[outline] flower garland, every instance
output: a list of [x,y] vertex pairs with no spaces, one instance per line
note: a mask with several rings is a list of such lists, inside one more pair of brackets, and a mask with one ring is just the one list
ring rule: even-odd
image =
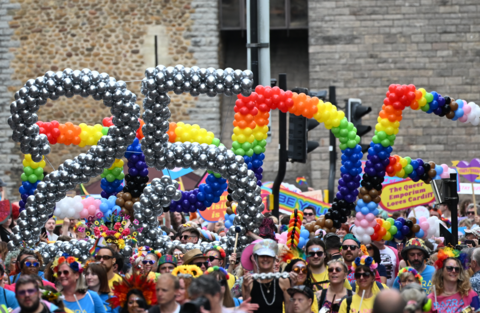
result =
[[95,239],[101,236],[105,238],[108,244],[116,244],[120,250],[124,249],[126,244],[126,240],[133,240],[134,243],[136,243],[136,237],[138,233],[136,231],[132,232],[130,230],[127,226],[127,220],[131,217],[127,216],[116,216],[113,214],[106,220],[110,224],[110,228],[102,219],[96,220],[90,219],[87,225],[92,230],[87,230],[86,235],[94,239]]
[[130,262],[133,264],[136,259],[140,257],[145,256],[148,254],[154,254],[159,258],[160,258],[162,257],[162,253],[159,251],[149,247],[150,246],[140,246],[135,252],[130,259]]
[[359,258],[358,256],[352,264],[354,270],[359,266],[364,265],[370,268],[370,270],[374,272],[375,270],[378,266],[372,257],[364,255],[360,257]]
[[72,256],[71,256],[66,253],[63,254],[63,255],[55,259],[51,267],[54,272],[55,279],[58,275],[58,271],[60,266],[64,263],[68,263],[71,269],[75,272],[82,273],[83,269],[82,264],[77,260],[79,259]]
[[203,273],[203,271],[198,266],[194,265],[181,265],[183,266],[178,266],[170,273],[173,275],[178,277],[189,278],[196,278],[200,277]]
[[466,253],[462,253],[459,251],[450,247],[446,247],[444,248],[439,250],[437,256],[437,260],[434,264],[437,270],[442,269],[444,265],[444,261],[449,258],[451,258],[458,259],[461,263],[464,269],[465,267],[466,269],[466,263],[467,257]]
[[225,276],[228,281],[229,277],[229,273],[222,267],[216,266],[214,266],[209,268],[203,273],[207,275],[213,273],[215,271],[221,271]]
[[369,256],[368,250],[365,245],[362,244],[360,247],[361,250],[364,256]]
[[398,277],[402,276],[400,275],[407,272],[408,272],[412,273],[416,279],[420,282],[420,285],[422,285],[423,278],[417,271],[417,270],[412,267],[405,267],[401,269],[400,269],[398,273]]
[[226,256],[226,254],[224,250],[221,246],[213,245],[212,248],[217,250],[220,254],[220,255],[223,260]]

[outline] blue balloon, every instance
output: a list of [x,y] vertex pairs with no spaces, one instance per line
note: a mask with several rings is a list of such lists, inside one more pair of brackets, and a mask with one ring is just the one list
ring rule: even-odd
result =
[[369,207],[364,207],[361,209],[361,213],[364,215],[366,215],[370,213],[369,209],[367,208]]
[[226,228],[228,228],[232,227],[233,223],[228,220],[226,220],[224,224]]
[[380,212],[379,212],[378,208],[374,210],[373,210],[372,214],[376,216],[378,216]]
[[378,204],[372,201],[373,202],[369,202],[367,206],[369,210],[370,211],[374,211],[376,208],[377,210]]
[[367,205],[365,203],[363,200],[363,199],[359,199],[357,202],[357,206],[361,208]]
[[300,236],[301,237],[302,237],[306,239],[308,239],[310,235],[309,231],[305,229],[303,229],[302,231],[301,229]]
[[305,238],[301,237],[300,236],[298,244],[298,248],[301,249],[305,246],[306,242]]
[[419,238],[423,238],[424,236],[424,232],[421,228],[416,234],[416,237]]

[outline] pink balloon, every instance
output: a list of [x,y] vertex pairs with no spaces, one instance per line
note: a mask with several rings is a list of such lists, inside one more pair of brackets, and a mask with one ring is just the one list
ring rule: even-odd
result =
[[427,220],[427,218],[423,216],[419,218],[419,223],[426,222]]
[[368,213],[365,217],[367,221],[372,222],[370,221],[375,220],[375,215],[371,214],[373,213]]
[[360,212],[357,212],[356,214],[356,218],[360,220],[364,219],[364,215]]
[[369,226],[369,224],[367,220],[365,219],[361,221],[360,222],[360,226],[364,228],[368,228]]
[[472,108],[468,105],[470,104],[464,104],[463,110],[464,112],[464,116],[469,114],[470,113]]
[[359,227],[360,225],[360,221],[357,219],[356,218],[354,222],[355,226]]
[[369,227],[374,227],[378,224],[377,223],[375,219],[369,223]]
[[88,213],[90,216],[94,216],[97,210],[95,206],[93,205],[89,205],[87,211],[88,209]]
[[89,214],[88,210],[84,209],[79,213],[79,214],[81,218],[88,218]]
[[468,114],[465,114],[457,120],[461,121],[459,122],[466,123],[468,119]]
[[444,164],[442,164],[443,172],[440,176],[442,178],[449,178],[450,176],[449,172],[449,168],[448,165]]
[[429,228],[429,226],[430,226],[428,222],[422,222],[420,225],[421,229],[425,231],[423,232],[427,232]]

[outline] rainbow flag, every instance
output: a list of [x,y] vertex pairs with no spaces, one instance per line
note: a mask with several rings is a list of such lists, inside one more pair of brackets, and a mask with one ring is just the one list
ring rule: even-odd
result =
[[93,256],[97,253],[100,248],[107,246],[107,244],[104,238],[105,237],[99,236],[90,250],[89,253]]
[[304,184],[308,186],[307,179],[306,181],[305,177],[297,177],[296,179],[296,183],[300,185],[303,185]]

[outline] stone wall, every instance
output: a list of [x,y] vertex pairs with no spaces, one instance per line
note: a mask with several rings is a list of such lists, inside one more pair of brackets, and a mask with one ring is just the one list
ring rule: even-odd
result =
[[[390,0],[374,1],[357,0],[313,1],[309,2],[309,38],[310,88],[323,88],[333,85],[337,85],[337,99],[343,108],[345,98],[361,98],[364,104],[372,107],[372,112],[363,123],[374,127],[388,87],[391,83],[412,84],[430,91],[435,90],[442,94],[471,101],[478,101],[480,90],[480,3],[476,0]],[[419,111],[405,109],[400,131],[395,142],[394,153],[404,156],[417,157],[451,165],[451,160],[468,159],[479,156],[480,140],[478,127],[455,122]],[[315,187],[324,189],[327,185],[328,175],[328,150],[322,147],[313,152],[311,167]],[[315,130],[323,147],[328,147],[328,132],[323,129]],[[362,142],[368,144],[373,135],[372,130]]]
[[[9,115],[9,104],[15,91],[29,78],[35,78],[50,70],[57,71],[68,67],[74,69],[88,68],[109,74],[117,79],[126,81],[128,88],[138,95],[141,105],[140,81],[146,68],[155,66],[154,35],[158,35],[159,61],[168,66],[178,64],[187,66],[218,67],[218,55],[217,2],[204,0],[151,1],[147,0],[106,0],[92,1],[88,0],[60,1],[17,0],[7,1],[3,0],[0,8],[1,48],[0,106],[2,117],[0,142],[2,150],[0,161],[0,176],[9,182],[8,194],[13,198],[18,197],[16,189],[20,182],[21,165],[19,151],[12,141],[6,137],[10,134],[6,120]],[[110,114],[108,109],[90,98],[85,99],[77,96],[70,99],[62,98],[56,101],[49,101],[39,112],[39,121],[57,120],[62,123],[69,121],[78,124],[83,122],[91,125],[99,123]],[[197,98],[184,95],[172,97],[172,121],[195,123],[218,133],[220,129],[219,99]],[[56,168],[64,159],[73,157],[85,149],[56,145],[47,159]],[[47,164],[47,172],[54,170]]]

